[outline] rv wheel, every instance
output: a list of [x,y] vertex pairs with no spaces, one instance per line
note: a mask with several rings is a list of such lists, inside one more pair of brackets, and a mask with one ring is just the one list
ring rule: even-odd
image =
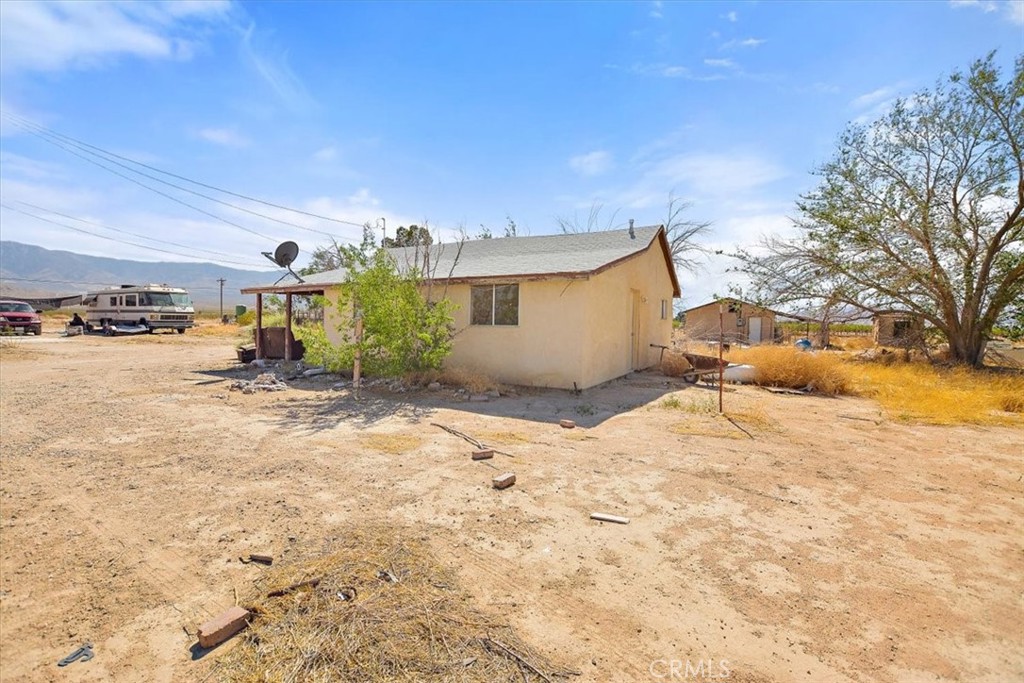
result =
[[184,334],[185,332],[185,328],[176,328],[178,334]]

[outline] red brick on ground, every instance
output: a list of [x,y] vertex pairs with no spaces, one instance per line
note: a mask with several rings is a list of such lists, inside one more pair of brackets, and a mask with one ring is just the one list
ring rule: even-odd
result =
[[199,645],[204,648],[210,648],[226,640],[247,626],[250,615],[248,611],[238,606],[233,606],[215,618],[205,623],[199,627],[198,634]]
[[516,478],[514,473],[509,472],[494,477],[492,481],[494,489],[504,489],[510,487],[515,484]]

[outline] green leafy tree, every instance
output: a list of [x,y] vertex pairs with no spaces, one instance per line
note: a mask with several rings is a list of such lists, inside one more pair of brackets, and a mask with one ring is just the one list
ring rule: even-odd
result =
[[756,249],[736,253],[760,300],[775,304],[823,305],[873,313],[900,311],[918,315],[948,340],[954,361],[977,366],[982,364],[986,342],[995,324],[1024,299],[1024,110],[1024,56],[1017,57],[1012,75],[1003,81],[992,54],[974,63],[967,74],[953,73],[948,80],[895,104],[889,113],[870,125],[853,125],[841,136],[835,156],[820,169],[821,184],[798,202],[797,234],[791,238],[770,237]]
[[433,240],[429,230],[426,226],[420,226],[413,224],[407,227],[401,226],[397,229],[395,238],[390,238],[386,237],[383,241],[385,247],[389,248],[404,247],[423,247],[431,245]]
[[[344,312],[352,311],[354,315],[343,314],[346,320],[341,328],[347,339],[340,350],[340,358],[353,358],[356,348],[361,349],[363,366],[368,374],[383,376],[397,376],[412,371],[439,368],[451,351],[454,305],[447,299],[431,302],[424,296],[422,275],[415,269],[400,273],[394,258],[385,250],[379,249],[360,263],[353,263],[337,303],[338,310]],[[355,340],[355,316],[361,316],[363,323],[362,341]]]

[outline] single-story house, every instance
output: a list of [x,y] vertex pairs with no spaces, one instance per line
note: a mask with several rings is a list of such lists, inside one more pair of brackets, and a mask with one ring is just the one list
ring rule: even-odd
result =
[[[681,295],[664,226],[631,227],[627,229],[590,233],[486,239],[388,250],[401,268],[406,264],[422,264],[425,254],[429,259],[429,291],[432,298],[444,296],[455,304],[453,350],[445,364],[481,372],[501,382],[530,386],[584,389],[659,363],[662,347],[670,344],[672,325],[672,301]],[[335,302],[347,275],[343,269],[306,276],[304,282],[245,288],[241,293],[257,295],[257,319],[262,313],[262,294],[285,294],[288,319],[292,294],[320,293]],[[325,316],[325,330],[332,343],[342,342],[343,314],[331,306]]]
[[[775,321],[776,315],[775,311],[733,298],[724,298],[685,310],[684,330],[689,338],[696,339],[718,341],[721,326],[725,341],[731,343],[754,344],[774,341],[776,328]],[[722,312],[722,319],[720,323],[720,307]]]

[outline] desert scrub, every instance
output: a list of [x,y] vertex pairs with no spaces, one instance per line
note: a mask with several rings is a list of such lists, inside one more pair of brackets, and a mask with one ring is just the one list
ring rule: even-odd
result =
[[760,346],[744,349],[732,349],[726,357],[730,362],[753,365],[756,370],[756,381],[757,385],[797,389],[810,387],[817,392],[829,395],[839,395],[853,393],[850,369],[840,356],[826,352],[805,352],[791,347],[775,346]]
[[960,367],[950,368],[937,367],[926,363],[907,363],[888,365],[873,363],[859,363],[856,368],[854,385],[858,393],[876,399],[894,420],[944,425],[961,424],[1020,424],[1024,406],[1024,376],[1003,374]]

